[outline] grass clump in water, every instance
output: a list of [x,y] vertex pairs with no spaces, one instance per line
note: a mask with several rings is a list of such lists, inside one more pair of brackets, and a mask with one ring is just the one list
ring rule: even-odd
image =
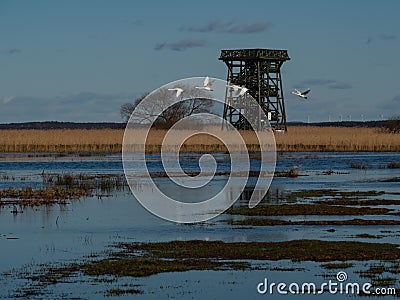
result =
[[351,198],[364,197],[369,197],[380,196],[386,193],[383,191],[377,191],[373,190],[369,191],[341,191],[330,189],[319,189],[315,190],[303,190],[291,192],[287,197],[292,200],[301,199],[305,199],[327,197],[335,197],[346,198],[353,197]]
[[398,168],[400,168],[400,162],[390,162],[389,164],[388,162],[387,168],[393,169]]
[[108,289],[110,290],[106,291],[105,296],[109,297],[126,295],[131,294],[143,294],[143,291],[139,289],[132,288],[130,289],[126,289],[117,288],[113,289]]
[[262,260],[277,260],[288,259],[294,261],[334,261],[359,260],[361,261],[378,259],[383,260],[400,259],[400,249],[394,244],[386,244],[344,241],[297,240],[281,242],[237,242],[227,243],[220,241],[202,241],[194,240],[192,241],[178,241],[155,243],[146,243],[142,244],[134,243],[122,243],[117,246],[123,250],[120,255],[125,255],[143,251],[154,257],[172,259],[213,259],[232,260],[239,259]]
[[79,188],[70,188],[70,189],[62,187],[52,187],[41,189],[36,190],[31,187],[27,187],[19,189],[11,188],[3,190],[0,190],[0,199],[9,199],[7,200],[0,200],[0,205],[13,205],[28,206],[49,205],[57,203],[61,204],[65,204],[67,200],[74,199],[91,195],[91,191],[87,189]]
[[0,206],[10,205],[29,206],[34,206],[58,204],[66,204],[68,200],[78,199],[91,196],[95,193],[100,199],[105,192],[108,196],[113,190],[122,190],[126,185],[122,175],[108,174],[101,174],[89,175],[81,173],[79,174],[68,173],[58,174],[50,174],[42,172],[41,176],[42,178],[43,188],[35,189],[30,186],[18,189],[13,188],[3,189],[0,190]]
[[251,266],[248,262],[238,261],[221,261],[206,259],[167,259],[159,257],[139,257],[141,256],[131,257],[128,255],[114,253],[110,257],[105,259],[67,265],[62,267],[44,269],[46,274],[28,277],[33,281],[51,284],[57,283],[61,280],[71,276],[77,273],[81,273],[88,276],[97,277],[105,276],[124,277],[145,277],[161,273],[172,272],[183,272],[193,270],[242,270],[247,269]]
[[362,206],[393,205],[399,205],[400,201],[398,200],[375,199],[362,200],[358,199],[346,198],[341,198],[337,199],[329,200],[324,200],[316,201],[317,204],[336,205],[343,205]]
[[275,176],[278,177],[284,177],[295,178],[299,176],[298,168],[296,167],[292,167],[290,170],[286,171],[279,171],[275,172]]
[[192,270],[208,270],[219,269],[225,267],[230,267],[243,268],[247,266],[247,264],[242,264],[240,265],[207,260],[190,260],[192,259],[178,260],[175,259],[167,260],[156,258],[136,257],[134,258],[118,258],[106,259],[83,264],[78,268],[86,275],[92,276],[109,275],[117,276],[144,277],[159,273],[170,272],[182,272]]
[[394,178],[390,178],[379,181],[381,182],[400,182],[400,177],[392,177]]
[[[356,226],[372,226],[381,225],[396,226],[400,225],[400,220],[379,220],[361,219],[339,220],[323,220],[301,221],[292,221],[280,220],[264,218],[255,219],[251,218],[252,219],[236,220],[228,220],[227,223],[231,225],[238,226],[296,226],[304,226],[308,225],[313,226],[343,226],[347,225]],[[328,232],[334,232],[334,229],[329,229]],[[362,238],[363,236],[357,236]]]
[[374,239],[378,239],[382,237],[380,237],[375,235],[367,234],[369,233],[365,233],[361,234],[357,234],[356,237],[359,238],[363,238]]
[[371,167],[368,164],[360,162],[353,162],[355,163],[351,163],[349,167],[355,169],[361,169],[366,170],[364,169],[368,169]]
[[242,207],[232,208],[226,211],[227,214],[235,215],[258,216],[279,216],[302,215],[377,215],[389,213],[390,209],[382,208],[377,208],[363,207],[359,208],[355,207],[339,206],[320,204],[281,204],[283,205],[258,206],[254,208]]
[[345,269],[353,267],[355,265],[352,263],[344,262],[341,262],[337,263],[330,263],[322,264],[321,267],[327,269]]

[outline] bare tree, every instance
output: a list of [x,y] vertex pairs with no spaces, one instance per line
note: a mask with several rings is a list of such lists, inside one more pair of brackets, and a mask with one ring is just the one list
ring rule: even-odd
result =
[[128,121],[135,107],[134,104],[130,103],[123,103],[120,108],[120,112],[121,118],[122,118],[126,121],[124,122],[128,122]]
[[174,104],[172,104],[176,99],[175,93],[167,90],[168,89],[160,89],[148,96],[145,103],[138,106],[147,95],[136,99],[134,103],[126,103],[122,105],[120,111],[122,116],[127,122],[129,119],[131,114],[136,107],[138,108],[135,112],[135,123],[139,123],[154,122],[152,127],[161,128],[169,128],[181,119],[194,114],[205,112],[209,112],[212,106],[212,101],[205,98],[205,92],[194,88],[182,87],[184,90],[186,100],[180,101]]
[[148,94],[149,93],[145,93],[134,101],[134,103],[125,103],[121,105],[120,110],[120,116],[126,121],[124,122],[128,122],[131,115],[135,108],[137,104],[138,103],[145,98]]

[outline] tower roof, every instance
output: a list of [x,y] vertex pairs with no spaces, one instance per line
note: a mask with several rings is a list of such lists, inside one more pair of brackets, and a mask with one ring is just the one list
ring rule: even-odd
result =
[[257,49],[245,49],[225,50],[221,50],[221,54],[218,60],[229,61],[255,60],[283,61],[290,60],[288,55],[287,50],[265,49],[255,48]]

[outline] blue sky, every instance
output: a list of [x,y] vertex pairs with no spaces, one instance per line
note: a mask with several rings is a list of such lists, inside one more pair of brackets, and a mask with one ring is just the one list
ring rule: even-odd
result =
[[[221,49],[250,48],[287,49],[292,60],[285,63],[282,70],[288,121],[296,121],[327,121],[330,115],[332,120],[348,120],[375,119],[385,118],[400,114],[400,60],[398,56],[400,52],[400,1],[310,1],[249,1],[244,5],[242,1],[15,1],[0,0],[0,123],[53,120],[60,121],[121,121],[119,114],[120,105],[164,84],[181,78],[206,75],[226,79],[226,66],[218,59]],[[293,88],[312,88],[308,101],[300,101],[289,93]]]

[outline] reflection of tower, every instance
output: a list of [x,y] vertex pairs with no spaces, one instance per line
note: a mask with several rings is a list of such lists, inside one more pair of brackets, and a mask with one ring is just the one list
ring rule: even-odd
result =
[[[243,49],[239,50],[222,50],[219,60],[224,61],[228,69],[227,79],[228,85],[226,89],[225,102],[223,117],[237,128],[242,129],[249,129],[250,125],[242,115],[250,116],[258,111],[258,109],[251,107],[250,101],[246,101],[246,94],[242,95],[233,89],[233,85],[247,88],[249,93],[257,102],[261,107],[268,118],[271,125],[274,129],[282,129],[287,130],[286,123],[286,118],[281,74],[280,70],[283,63],[290,59],[286,50],[256,49]],[[261,128],[266,120],[262,120],[260,112],[258,112],[259,117],[255,116],[259,128]],[[236,109],[231,106],[235,105]]]

